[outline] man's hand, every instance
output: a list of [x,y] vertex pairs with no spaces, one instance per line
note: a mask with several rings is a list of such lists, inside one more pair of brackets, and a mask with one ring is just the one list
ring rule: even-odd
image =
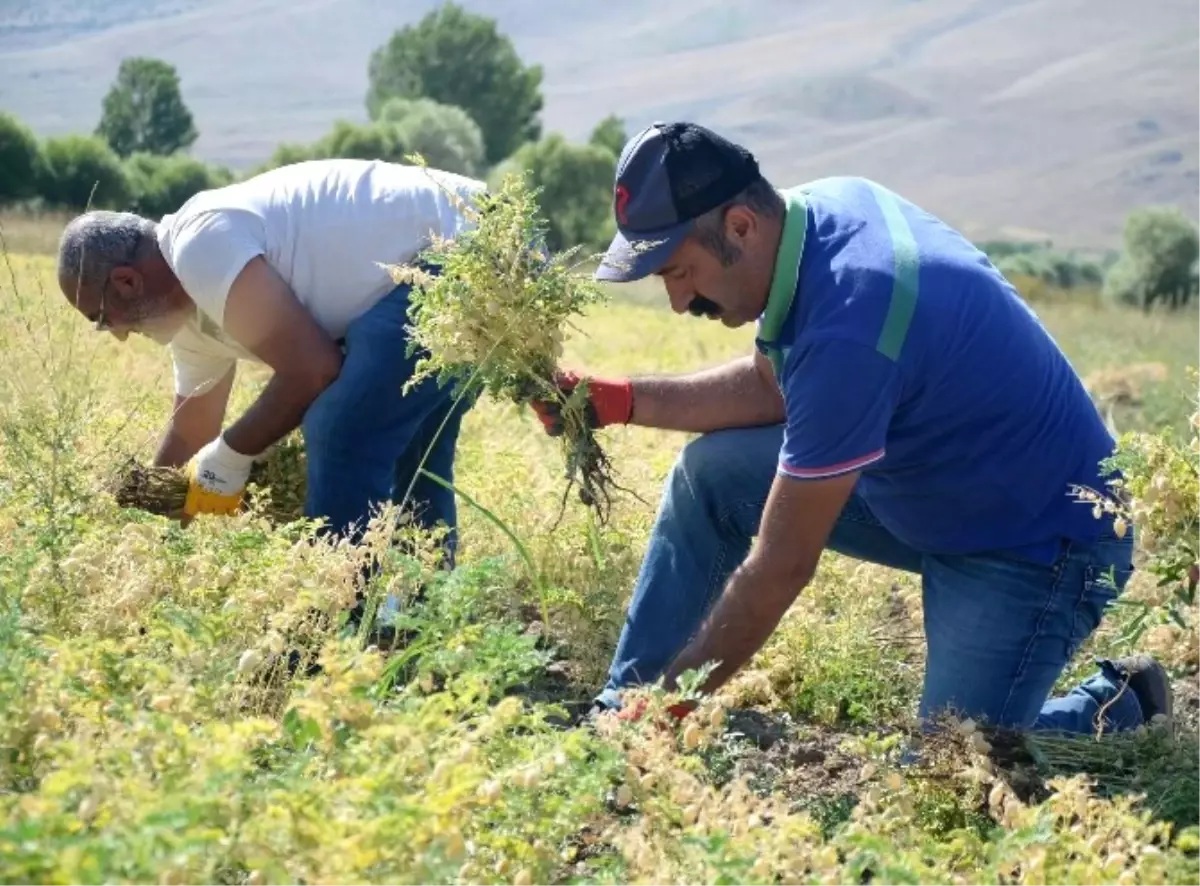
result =
[[[641,376],[634,378],[589,379],[590,418],[594,428],[621,423],[657,429],[700,433],[732,427],[749,427],[777,423],[784,419],[784,403],[768,360],[756,351],[753,355],[739,358],[718,366],[681,376]],[[532,405],[551,435],[556,436],[563,432],[557,404],[535,401]],[[568,372],[560,375],[560,389],[568,394],[580,380],[576,373]]]
[[[627,378],[601,378],[587,377],[586,381],[588,390],[588,400],[586,406],[586,421],[593,430],[611,425],[628,423],[632,415],[633,401],[632,383]],[[531,405],[550,436],[560,436],[564,430],[560,407],[555,401],[533,400]],[[569,371],[558,374],[556,379],[559,389],[566,396],[570,396],[582,379],[578,373]]]
[[858,471],[826,479],[804,481],[777,475],[768,498],[756,543],[745,562],[735,572],[695,638],[666,670],[663,686],[674,691],[678,676],[687,671],[697,669],[709,662],[719,662],[700,691],[711,693],[720,687],[761,648],[797,595],[811,580],[829,536],[859,477]]
[[[644,715],[648,705],[645,699],[641,698],[633,705],[621,708],[616,715],[617,719],[630,722],[640,721]],[[666,711],[674,721],[680,721],[687,717],[695,708],[695,704],[691,702],[680,702],[667,706]]]
[[229,447],[222,436],[218,436],[198,452],[195,458],[189,465],[189,488],[184,510],[186,516],[191,517],[201,513],[234,514],[240,506],[244,491],[255,457],[237,452]]

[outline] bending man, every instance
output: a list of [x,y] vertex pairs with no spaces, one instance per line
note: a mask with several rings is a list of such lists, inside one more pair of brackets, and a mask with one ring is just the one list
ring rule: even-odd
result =
[[[357,538],[375,508],[388,500],[400,503],[410,488],[423,525],[445,524],[450,530],[447,553],[452,559],[456,518],[453,495],[415,472],[427,450],[426,469],[450,481],[463,406],[454,407],[449,392],[431,381],[402,396],[418,355],[405,356],[409,286],[396,286],[378,263],[407,263],[429,243],[431,232],[451,237],[467,223],[443,188],[466,198],[484,185],[456,175],[382,162],[343,159],[305,162],[278,168],[227,187],[201,192],[158,222],[127,213],[91,212],[71,220],[61,239],[57,272],[62,292],[89,321],[123,341],[134,332],[168,346],[174,363],[175,401],[170,424],[154,462],[160,466],[192,465],[188,513],[227,512],[239,503],[254,459],[296,427],[302,427],[308,464],[306,516],[326,518],[330,530]],[[236,364],[246,358],[271,367],[273,377],[249,410],[222,431]]]

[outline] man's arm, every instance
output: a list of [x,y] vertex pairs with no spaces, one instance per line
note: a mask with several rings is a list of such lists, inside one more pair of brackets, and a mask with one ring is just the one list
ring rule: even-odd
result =
[[676,680],[684,671],[697,669],[709,662],[719,662],[701,689],[708,694],[720,687],[761,648],[797,595],[811,580],[829,536],[859,477],[858,471],[822,480],[802,481],[777,475],[766,503],[759,535],[748,557],[734,573],[694,640],[681,652],[664,673],[665,688],[676,690]]
[[224,328],[230,335],[274,370],[274,375],[254,403],[223,435],[230,448],[245,455],[257,455],[298,426],[311,403],[334,381],[340,371],[343,356],[336,344],[295,297],[287,283],[259,256],[248,263],[232,285],[225,306]]
[[154,461],[155,466],[178,467],[184,465],[206,444],[220,433],[236,370],[232,367],[208,392],[193,396],[176,395],[171,419]]
[[770,366],[765,357],[756,351],[754,355],[741,358],[717,367],[678,377],[642,377],[633,379],[633,412],[629,423],[646,427],[699,433],[733,427],[744,427],[777,423],[784,419],[784,403]]
[[719,687],[760,649],[797,595],[811,580],[830,535],[863,470],[885,458],[888,429],[902,394],[902,380],[898,366],[875,348],[850,341],[829,338],[793,352],[785,369],[788,394],[787,420],[775,476],[754,545],[744,563],[735,572],[695,638],[666,670],[665,683],[671,689],[679,674],[715,660],[720,662],[703,688],[709,693]]

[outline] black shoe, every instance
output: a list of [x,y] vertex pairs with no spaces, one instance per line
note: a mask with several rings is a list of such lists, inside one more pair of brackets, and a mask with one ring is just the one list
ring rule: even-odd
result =
[[1136,654],[1110,662],[1128,682],[1128,689],[1132,691],[1141,706],[1144,722],[1149,723],[1151,719],[1157,715],[1162,714],[1170,721],[1173,713],[1173,700],[1169,677],[1163,667],[1152,656],[1145,654]]
[[[294,679],[298,674],[305,678],[310,679],[322,673],[323,669],[315,657],[303,653],[297,649],[292,649],[287,652],[286,666],[289,677]],[[301,663],[307,661],[301,671]]]
[[594,699],[588,709],[583,713],[579,719],[579,725],[589,725],[594,724],[599,717],[616,709],[610,707],[598,699]]

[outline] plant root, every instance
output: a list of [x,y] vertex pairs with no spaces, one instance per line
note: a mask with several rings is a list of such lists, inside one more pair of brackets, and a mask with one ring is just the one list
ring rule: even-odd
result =
[[[306,493],[306,460],[301,442],[289,439],[278,444],[268,457],[254,464],[250,474],[245,497],[247,506],[260,508],[268,519],[278,526],[303,518]],[[124,508],[133,508],[157,515],[178,519],[183,515],[189,487],[188,475],[179,468],[144,465],[130,458],[120,469],[110,487],[117,504]]]
[[124,508],[135,508],[162,516],[175,517],[182,514],[188,493],[189,482],[185,473],[177,468],[146,466],[130,459],[120,473],[114,493],[117,504]]
[[568,424],[568,430],[564,435],[564,445],[567,468],[565,473],[567,484],[563,492],[558,515],[551,529],[556,531],[565,512],[567,498],[572,488],[576,488],[579,501],[586,506],[594,509],[600,526],[606,526],[611,518],[612,492],[625,493],[648,505],[637,493],[620,485],[616,480],[611,460],[600,444],[593,431],[588,425]]

